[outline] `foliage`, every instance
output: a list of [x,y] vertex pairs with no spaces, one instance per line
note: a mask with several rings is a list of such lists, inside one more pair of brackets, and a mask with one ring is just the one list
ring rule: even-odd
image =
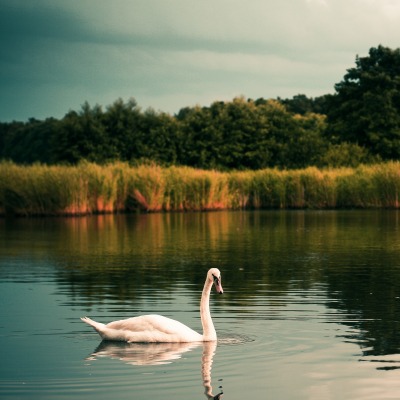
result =
[[50,118],[43,121],[31,119],[27,122],[0,123],[0,160],[9,160],[22,164],[44,163],[49,165],[58,164],[76,165],[85,160],[93,163],[104,164],[118,161],[132,165],[186,166],[203,169],[224,171],[233,170],[258,170],[267,168],[296,169],[311,167],[356,167],[362,164],[400,159],[400,49],[392,50],[382,46],[370,49],[368,57],[356,57],[356,66],[348,69],[342,81],[335,85],[336,94],[310,98],[303,94],[296,95],[291,99],[247,99],[239,97],[227,102],[214,102],[208,107],[195,106],[183,108],[174,116],[149,109],[142,111],[133,98],[125,102],[120,98],[104,109],[100,105],[90,106],[86,101],[80,111],[70,111],[60,120]]
[[374,156],[369,153],[366,148],[353,143],[342,142],[338,144],[330,144],[324,153],[321,157],[319,161],[319,167],[331,167],[336,168],[349,166],[354,168],[362,164],[373,164],[378,163],[382,161],[378,155]]
[[327,102],[329,101],[330,95],[326,95],[314,98],[310,98],[303,94],[299,94],[290,99],[282,99],[278,97],[278,100],[284,105],[285,105],[288,111],[297,114],[304,115],[310,113],[326,114],[327,110]]
[[329,134],[333,140],[358,144],[384,159],[398,159],[400,155],[400,49],[393,50],[382,46],[370,49],[368,57],[356,57],[356,67],[348,69],[346,74],[341,82],[335,85],[336,94],[330,98],[328,109]]
[[312,113],[301,115],[290,113],[283,104],[277,100],[255,101],[236,98],[229,102],[215,102],[209,107],[197,107],[183,109],[174,117],[164,113],[158,113],[151,109],[141,112],[133,98],[125,103],[120,99],[104,110],[98,105],[92,107],[86,102],[79,112],[69,111],[61,121],[53,119],[42,121],[31,120],[27,123],[0,124],[0,135],[2,142],[1,158],[25,164],[37,162],[49,164],[76,164],[83,160],[104,164],[118,160],[136,165],[156,163],[160,165],[184,165],[205,169],[229,170],[260,169],[269,167],[290,168],[300,168],[317,163],[328,146],[323,137],[326,125],[324,116]]

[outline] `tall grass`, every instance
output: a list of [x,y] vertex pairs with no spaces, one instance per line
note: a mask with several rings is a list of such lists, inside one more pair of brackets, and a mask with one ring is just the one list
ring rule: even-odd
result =
[[85,162],[75,166],[50,166],[42,165],[22,166],[3,161],[0,165],[0,215],[78,215],[98,213],[128,212],[195,211],[230,209],[285,209],[382,208],[400,208],[400,162],[392,162],[355,168],[327,169],[308,168],[303,170],[280,171],[275,169],[223,172],[199,170],[186,167],[173,167],[165,168],[155,165],[145,165],[132,167],[125,163],[116,163],[102,166]]

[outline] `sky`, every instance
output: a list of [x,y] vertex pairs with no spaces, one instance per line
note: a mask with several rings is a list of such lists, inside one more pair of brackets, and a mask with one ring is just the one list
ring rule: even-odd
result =
[[370,48],[381,45],[395,49],[400,47],[400,0],[130,0],[0,0],[0,122],[26,121],[30,118],[43,119],[50,117],[61,118],[71,110],[79,111],[85,102],[105,108],[120,98],[126,101],[133,97],[143,111],[148,108],[174,114],[184,107],[207,106],[216,101],[229,101],[238,96],[249,98],[291,98],[298,94],[314,97],[334,92],[334,85],[342,80],[348,68],[354,67],[356,56],[367,56]]

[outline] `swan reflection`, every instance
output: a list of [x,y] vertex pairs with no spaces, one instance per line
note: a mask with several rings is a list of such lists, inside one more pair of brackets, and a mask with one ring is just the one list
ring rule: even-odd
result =
[[183,354],[201,345],[201,343],[130,343],[120,342],[102,341],[88,359],[93,360],[98,358],[107,357],[113,359],[117,359],[131,365],[157,365],[168,364],[175,360],[180,359]]
[[196,348],[202,346],[203,350],[201,362],[201,370],[204,393],[208,399],[222,399],[222,392],[214,396],[212,392],[211,371],[214,356],[216,351],[217,341],[207,342],[177,343],[128,343],[122,342],[102,341],[92,354],[86,360],[94,360],[105,357],[113,359],[117,359],[127,364],[138,366],[151,365],[161,365],[170,363],[181,358],[183,354]]
[[211,372],[213,360],[216,350],[217,344],[216,340],[211,342],[203,342],[203,348],[201,369],[202,375],[203,385],[205,389],[204,393],[208,399],[212,399],[219,400],[222,396],[222,392],[214,396],[212,393],[211,376]]

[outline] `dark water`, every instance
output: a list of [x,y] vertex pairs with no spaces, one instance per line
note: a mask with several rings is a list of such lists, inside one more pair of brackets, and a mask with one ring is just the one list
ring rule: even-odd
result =
[[[222,399],[399,399],[400,395],[400,250],[399,213],[395,211],[325,211],[321,212],[235,212],[158,215],[104,216],[74,219],[66,218],[0,220],[0,399],[199,399],[224,392]],[[86,315],[103,322],[149,313],[164,314],[201,331],[198,303],[208,267],[219,267],[223,277],[224,294],[211,296],[211,310],[219,338],[217,346],[200,344],[180,345],[161,345],[102,343],[96,333],[80,321],[78,317]]]

